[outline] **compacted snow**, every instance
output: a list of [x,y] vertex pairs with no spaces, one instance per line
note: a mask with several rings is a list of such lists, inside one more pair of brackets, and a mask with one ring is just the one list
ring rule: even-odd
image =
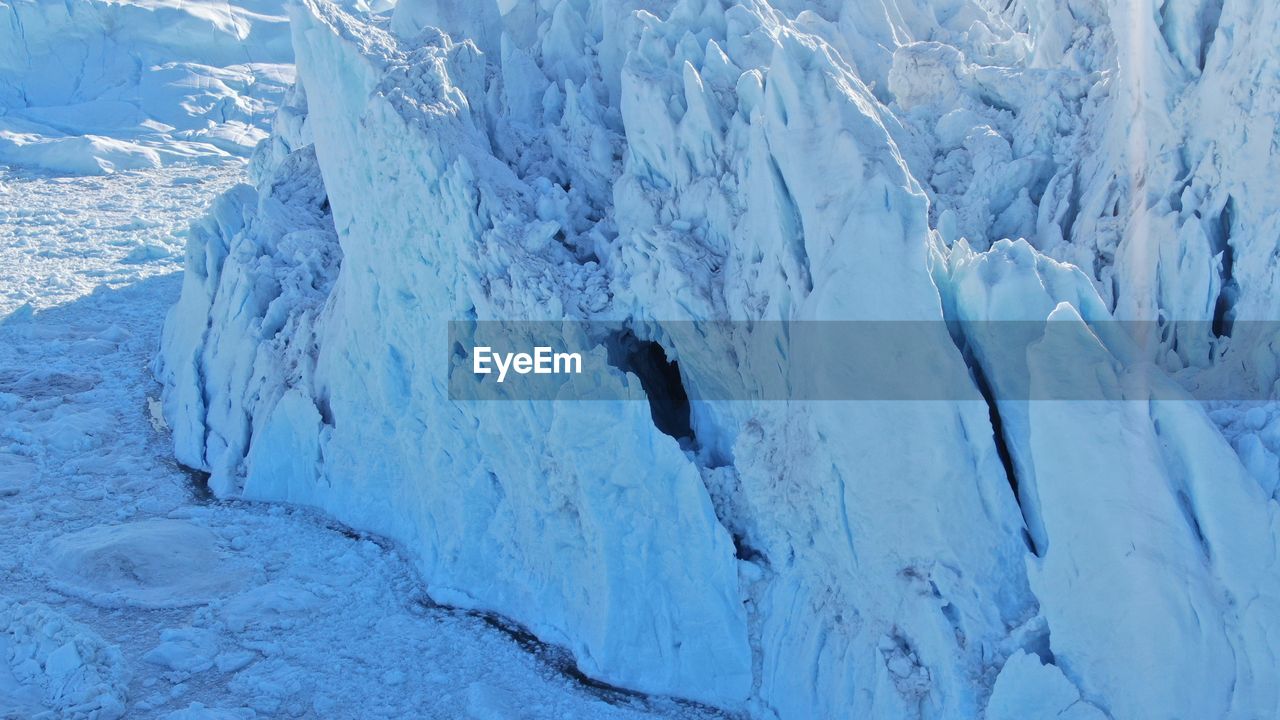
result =
[[158,410],[159,385],[149,376],[164,312],[178,298],[180,247],[187,223],[219,192],[242,177],[243,167],[172,167],[83,179],[0,172],[0,422],[0,718],[179,718],[190,720],[266,717],[369,718],[571,718],[712,717],[709,711],[592,686],[574,672],[566,655],[503,620],[434,605],[401,552],[384,541],[338,526],[305,509],[216,501],[200,476],[180,469],[171,458],[171,441]]

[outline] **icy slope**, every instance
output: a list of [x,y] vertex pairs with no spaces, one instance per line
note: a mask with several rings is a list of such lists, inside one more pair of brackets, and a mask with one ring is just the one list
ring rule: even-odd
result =
[[113,2],[94,0],[47,2],[40,0],[6,0],[0,4],[0,163],[41,167],[60,173],[92,174],[185,161],[215,161],[248,154],[263,139],[270,116],[293,77],[287,21],[280,2],[272,0],[160,0]]
[[[217,493],[304,503],[407,544],[437,598],[507,614],[571,650],[583,671],[613,684],[707,702],[760,717],[1258,717],[1276,714],[1277,518],[1266,480],[1267,416],[1235,432],[1235,447],[1250,447],[1249,471],[1201,409],[1130,380],[1156,362],[1188,383],[1271,383],[1275,364],[1219,377],[1232,348],[1232,320],[1267,315],[1265,233],[1280,204],[1263,180],[1269,149],[1238,165],[1216,154],[1274,116],[1239,94],[1268,88],[1241,75],[1239,58],[1266,53],[1272,10],[1257,8],[1263,30],[1242,26],[1244,2],[1019,2],[994,13],[978,2],[556,1],[497,3],[402,2],[389,19],[358,19],[321,0],[308,0],[290,11],[299,80],[255,166],[256,187],[237,187],[193,230],[182,299],[168,317],[160,369],[180,461],[211,471]],[[929,328],[928,354],[903,358],[955,393],[930,402],[698,402],[705,390],[755,377],[724,378],[735,350],[707,357],[683,320],[908,321]],[[680,362],[678,378],[655,383],[624,363],[575,380],[574,395],[637,400],[457,402],[448,399],[449,322],[516,319],[620,320],[634,342]],[[988,331],[1005,320],[1050,321],[1017,356]],[[1203,119],[1211,92],[1232,96],[1238,132]],[[1112,318],[1204,321],[1132,338]],[[602,358],[620,341],[586,324],[569,340]],[[1027,380],[1044,397],[1109,396],[1111,403],[1032,400],[1014,390]],[[684,395],[695,398],[683,419],[651,410]],[[788,362],[783,348],[757,363]],[[1230,36],[1232,51],[1206,43]]]

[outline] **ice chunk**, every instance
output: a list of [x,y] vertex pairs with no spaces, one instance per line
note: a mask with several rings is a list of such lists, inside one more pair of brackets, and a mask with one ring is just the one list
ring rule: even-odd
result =
[[92,631],[49,607],[34,603],[15,603],[0,598],[0,712],[17,717],[37,717],[49,712],[59,717],[91,717],[114,720],[125,715],[129,675],[119,649],[107,643]]
[[987,720],[1023,720],[1027,718],[1042,718],[1046,720],[1102,720],[1107,716],[1090,703],[1082,699],[1079,691],[1056,666],[1043,664],[1035,655],[1019,650],[1007,660],[995,682],[986,713]]

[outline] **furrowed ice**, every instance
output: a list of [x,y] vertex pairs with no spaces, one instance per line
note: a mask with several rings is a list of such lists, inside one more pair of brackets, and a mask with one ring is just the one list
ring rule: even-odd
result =
[[[303,503],[404,543],[437,600],[498,612],[571,649],[583,673],[615,685],[774,718],[1256,718],[1280,713],[1274,462],[1280,422],[1264,414],[1245,424],[1182,402],[1025,402],[1000,393],[1020,373],[1039,386],[1125,386],[1117,371],[1083,377],[1060,358],[1087,358],[1105,368],[1144,359],[1207,382],[1274,383],[1276,365],[1254,364],[1256,377],[1231,378],[1232,323],[1276,316],[1277,159],[1273,148],[1280,79],[1250,69],[1275,57],[1280,7],[1258,0],[1017,0],[997,12],[970,0],[785,1],[545,0],[530,2],[402,0],[388,20],[353,15],[322,0],[304,0],[290,10],[298,79],[253,163],[253,185],[232,189],[192,231],[182,298],[169,316],[159,368],[180,461],[209,471],[217,494]],[[918,363],[961,392],[958,399],[923,402],[693,402],[680,418],[675,396],[702,397],[731,363],[688,356],[677,377],[645,382],[625,363],[573,379],[595,402],[452,402],[448,390],[449,320],[619,320],[633,345],[681,360],[686,320],[903,320],[932,322],[939,339]],[[1098,328],[1113,318],[1202,320],[1203,333],[1144,345]],[[1007,358],[981,330],[989,320],[1049,320],[1052,328],[1020,358]],[[582,337],[579,343],[602,359],[614,338]]]

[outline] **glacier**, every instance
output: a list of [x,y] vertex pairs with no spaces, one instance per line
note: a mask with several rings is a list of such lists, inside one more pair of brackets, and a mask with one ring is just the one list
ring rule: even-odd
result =
[[[179,461],[206,472],[218,496],[303,504],[406,547],[436,601],[504,615],[570,652],[582,672],[605,683],[763,718],[1258,718],[1280,714],[1280,576],[1277,565],[1280,416],[1269,403],[1195,402],[1197,388],[1226,388],[1224,396],[1274,401],[1277,263],[1280,79],[1273,71],[1280,7],[1262,0],[747,0],[401,0],[392,10],[301,0],[287,7],[296,75],[251,163],[251,183],[231,188],[190,231],[181,298],[167,317],[157,370]],[[704,401],[734,362],[701,353],[688,321],[908,321],[932,328],[934,353],[914,359],[959,396],[929,401]],[[597,320],[624,324],[632,340],[680,367],[658,380],[620,362],[575,381],[578,400],[461,402],[449,395],[450,322],[575,321],[573,341],[601,358],[616,339],[591,334]],[[992,323],[1044,323],[1026,352],[1007,353]],[[676,432],[660,406],[691,397]],[[1159,392],[1133,378],[1146,368],[1166,378]],[[1031,399],[1009,390],[1023,380],[1054,398]],[[1111,401],[1071,400],[1084,387]]]
[[287,18],[278,2],[258,0],[229,2],[206,0],[72,0],[63,4],[38,0],[7,0],[0,4],[0,163],[64,174],[98,174],[184,163],[219,163],[246,157],[267,134],[268,125],[281,96],[294,79]]

